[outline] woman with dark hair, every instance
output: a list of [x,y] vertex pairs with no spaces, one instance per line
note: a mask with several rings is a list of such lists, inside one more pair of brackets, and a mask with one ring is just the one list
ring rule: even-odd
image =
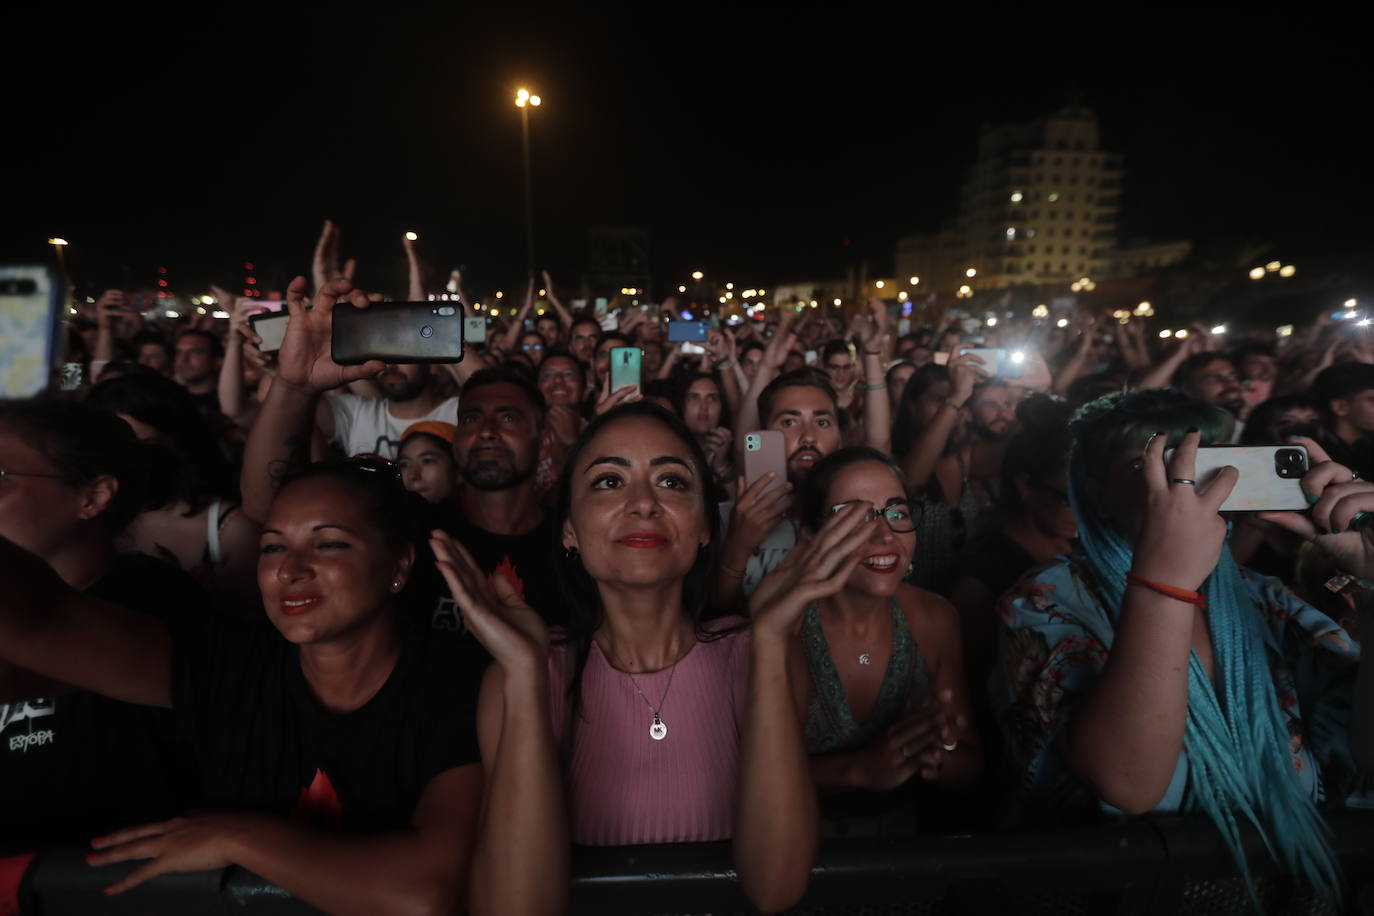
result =
[[[1359,773],[1347,730],[1374,714],[1373,677],[1353,700],[1360,649],[1332,620],[1296,598],[1281,585],[1238,567],[1225,543],[1227,525],[1217,510],[1236,483],[1234,468],[1196,482],[1195,457],[1200,443],[1228,442],[1234,422],[1228,413],[1171,390],[1144,390],[1091,402],[1074,419],[1068,493],[1077,518],[1081,552],[1057,560],[1020,583],[1003,604],[998,690],[993,697],[1007,745],[1022,774],[1019,783],[1023,801],[1060,823],[1075,810],[1136,813],[1189,811],[1204,813],[1215,823],[1248,881],[1238,824],[1250,820],[1282,867],[1325,893],[1336,893],[1341,879],[1315,805],[1324,797],[1340,800],[1353,790]],[[1301,486],[1316,505],[1311,522],[1300,516],[1270,516],[1314,538],[1357,576],[1374,572],[1358,533],[1320,534],[1348,529],[1355,509],[1374,510],[1366,485],[1304,438],[1314,464]],[[1332,514],[1348,495],[1365,501]]]
[[676,410],[688,428],[701,444],[717,482],[721,484],[729,478],[731,467],[731,446],[733,439],[726,403],[725,390],[719,377],[713,373],[696,372],[683,379],[677,389]]
[[[855,789],[882,791],[896,789],[918,774],[926,781],[954,784],[971,782],[982,768],[978,742],[968,720],[969,696],[964,681],[958,617],[946,600],[901,582],[915,551],[919,505],[908,499],[899,468],[884,454],[869,447],[849,447],[825,457],[807,476],[800,497],[800,517],[805,530],[813,533],[838,514],[854,508],[875,522],[859,551],[859,562],[838,591],[808,605],[799,624],[813,685],[806,721],[806,736],[817,786],[832,793]],[[834,812],[844,811],[854,799],[839,795]]]
[[259,601],[256,584],[257,546],[260,526],[241,511],[234,477],[192,396],[168,378],[150,374],[136,374],[101,382],[90,392],[89,400],[125,420],[139,438],[165,445],[180,458],[179,467],[160,482],[169,491],[162,507],[142,513],[128,526],[123,543],[127,547],[172,563],[201,581],[213,595],[229,597],[233,609],[255,614]]
[[732,839],[740,881],[755,904],[767,912],[787,908],[802,895],[817,846],[817,816],[801,724],[807,689],[804,657],[793,631],[806,603],[836,592],[855,564],[854,552],[872,530],[857,511],[842,513],[759,588],[751,630],[740,617],[705,622],[719,524],[712,476],[697,440],[676,416],[652,404],[636,402],[596,417],[569,456],[560,485],[557,512],[563,551],[557,567],[569,608],[568,626],[551,640],[537,617],[499,576],[492,602],[483,577],[463,548],[437,533],[432,546],[468,625],[497,659],[484,681],[479,713],[483,760],[490,778],[474,879],[479,890],[473,906],[506,913],[557,909],[565,892],[568,844],[611,845]]
[[144,864],[108,888],[119,893],[160,874],[241,866],[330,913],[449,912],[462,906],[482,784],[475,730],[475,707],[482,660],[471,642],[421,635],[402,625],[395,601],[410,577],[414,553],[409,501],[392,466],[356,460],[312,468],[284,482],[267,513],[258,575],[269,625],[217,619],[166,621],[78,594],[39,558],[0,537],[0,560],[13,582],[0,611],[0,657],[62,682],[125,702],[171,709],[197,750],[204,812],[117,831],[93,840],[92,866],[142,859]]
[[413,424],[403,432],[397,462],[397,466],[406,490],[416,493],[432,504],[441,504],[453,494],[456,485],[453,443],[456,428],[454,424],[431,420]]
[[[0,402],[0,536],[35,554],[69,588],[98,600],[138,604],[152,621],[170,621],[203,613],[209,597],[193,580],[164,563],[140,554],[120,554],[115,536],[154,499],[152,483],[172,461],[165,449],[139,442],[126,424],[103,410],[85,403],[56,400]],[[76,689],[31,670],[28,657],[4,655],[0,663],[0,750],[0,783],[13,789],[0,796],[0,853],[34,850],[48,844],[79,841],[142,818],[171,816],[196,798],[192,752],[180,738],[171,713],[141,708]],[[7,593],[26,587],[20,568],[3,565]]]

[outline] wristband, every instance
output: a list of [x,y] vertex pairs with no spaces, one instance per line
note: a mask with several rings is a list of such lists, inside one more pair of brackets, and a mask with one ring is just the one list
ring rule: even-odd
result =
[[1140,577],[1132,571],[1127,571],[1126,576],[1128,584],[1138,585],[1175,600],[1192,605],[1205,610],[1207,606],[1207,600],[1205,596],[1198,592],[1161,584]]

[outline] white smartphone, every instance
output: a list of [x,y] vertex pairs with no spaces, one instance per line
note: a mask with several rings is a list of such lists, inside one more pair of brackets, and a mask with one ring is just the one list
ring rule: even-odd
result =
[[0,265],[0,398],[26,398],[40,393],[48,387],[60,360],[65,338],[61,331],[66,298],[63,282],[54,270],[38,265]]
[[[1308,453],[1302,446],[1203,446],[1198,449],[1193,478],[1199,487],[1205,486],[1221,468],[1229,466],[1237,468],[1239,477],[1232,491],[1219,510],[1230,512],[1287,511],[1306,511],[1310,506],[1300,486],[1301,479],[1309,469]],[[1171,460],[1174,448],[1165,451],[1166,461]]]
[[265,354],[271,354],[280,351],[290,316],[288,312],[260,312],[249,317],[249,321],[254,331],[261,337],[262,341],[259,349]]
[[484,343],[487,335],[486,321],[485,317],[468,317],[464,318],[463,333],[465,343]]
[[1020,351],[1010,351],[1000,348],[981,348],[965,347],[960,349],[960,354],[974,354],[983,360],[983,368],[993,377],[1012,379],[1021,377],[1024,372],[1024,354]]

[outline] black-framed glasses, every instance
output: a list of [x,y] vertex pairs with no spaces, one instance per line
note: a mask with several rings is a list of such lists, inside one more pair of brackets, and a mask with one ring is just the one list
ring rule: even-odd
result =
[[852,500],[832,505],[829,510],[829,515],[834,516],[851,506],[857,504],[867,504],[869,507],[864,517],[867,522],[882,517],[893,533],[910,533],[915,531],[921,518],[921,505],[908,499],[897,498],[888,501],[883,507],[877,508],[865,500]]
[[10,477],[20,478],[65,479],[64,475],[58,474],[13,471],[0,466],[0,486],[4,486],[6,479]]

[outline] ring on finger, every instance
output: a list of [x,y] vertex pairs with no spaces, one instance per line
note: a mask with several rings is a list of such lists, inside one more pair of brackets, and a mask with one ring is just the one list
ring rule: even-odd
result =
[[1170,482],[1172,483],[1190,485],[1196,486],[1196,481],[1193,479],[1178,477],[1180,478],[1171,478]]
[[953,742],[946,744],[942,742],[941,747],[947,752],[952,752],[957,749],[958,745],[957,737]]

